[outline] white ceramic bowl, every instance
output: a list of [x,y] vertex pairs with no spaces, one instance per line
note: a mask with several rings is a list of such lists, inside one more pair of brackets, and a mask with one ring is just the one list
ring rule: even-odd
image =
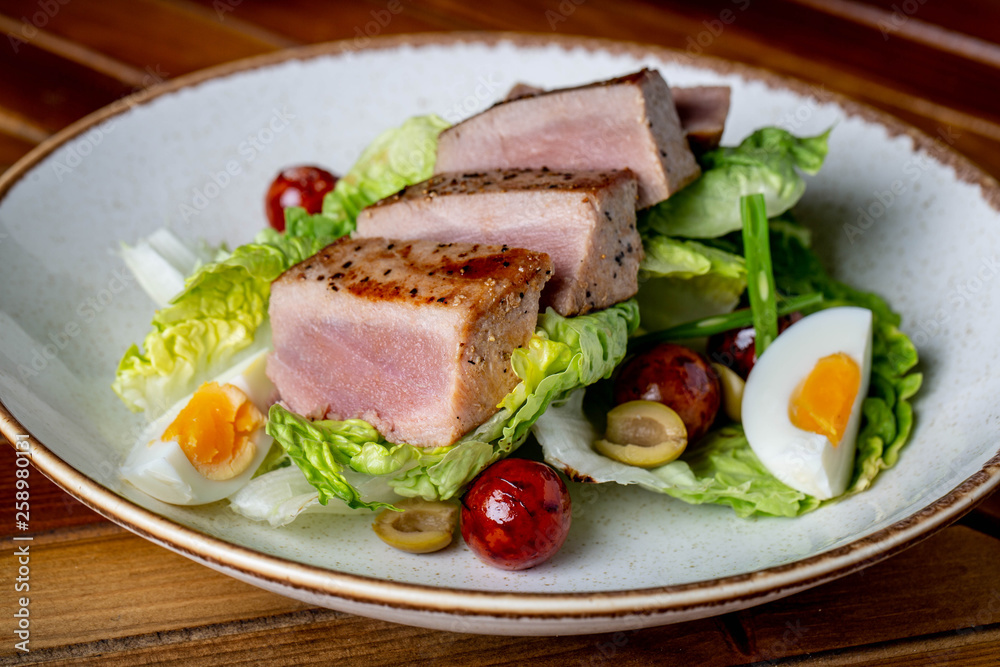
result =
[[[996,183],[940,142],[866,107],[757,70],[653,48],[591,40],[508,36],[434,36],[375,40],[367,50],[339,42],[247,61],[180,79],[87,117],[39,147],[0,178],[0,429],[9,440],[28,434],[35,465],[82,502],[148,539],[239,579],[307,602],[394,621],[456,631],[529,635],[584,633],[645,627],[716,614],[772,600],[846,574],[894,553],[959,517],[1000,482],[997,331],[1000,300],[1000,191]],[[198,509],[158,504],[122,482],[116,470],[143,421],[123,408],[109,387],[119,357],[146,332],[154,306],[131,281],[114,251],[120,241],[132,242],[166,223],[183,236],[239,244],[263,227],[262,194],[279,167],[316,162],[343,173],[373,136],[413,115],[435,111],[453,121],[489,106],[519,80],[551,87],[603,79],[642,67],[658,67],[672,84],[723,83],[733,86],[733,105],[724,141],[736,142],[757,126],[776,124],[803,135],[835,125],[826,167],[810,181],[799,210],[838,275],[857,286],[882,292],[905,317],[904,328],[919,346],[926,382],[915,403],[917,427],[897,466],[883,473],[869,491],[800,518],[743,520],[726,508],[690,506],[640,489],[574,485],[574,526],[566,546],[551,562],[522,573],[500,572],[481,564],[462,544],[430,556],[411,556],[383,547],[364,518],[306,517],[281,530],[251,523],[231,513],[222,502]]]

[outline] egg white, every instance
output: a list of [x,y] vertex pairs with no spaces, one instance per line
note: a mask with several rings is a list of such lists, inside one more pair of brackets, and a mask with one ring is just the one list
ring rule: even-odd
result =
[[[853,307],[836,307],[817,312],[804,318],[787,329],[771,344],[756,362],[746,382],[742,405],[743,427],[750,446],[765,467],[778,479],[792,488],[824,500],[843,494],[850,480],[861,418],[861,405],[868,391],[871,366],[872,314],[868,309]],[[789,415],[789,405],[794,392],[821,358],[843,352],[857,363],[861,371],[861,382],[843,438],[835,448],[826,436],[801,430],[792,424]]]
[[[167,503],[178,505],[196,505],[214,502],[234,494],[247,484],[268,453],[273,441],[261,427],[251,435],[250,440],[255,447],[255,454],[250,464],[244,472],[228,480],[208,480],[193,466],[176,441],[162,441],[162,434],[191,399],[190,394],[149,425],[140,436],[121,468],[121,474],[130,483],[148,495]],[[266,358],[270,350],[264,350],[219,376],[216,382],[232,384],[242,390],[261,412],[265,415],[277,391],[265,374]]]

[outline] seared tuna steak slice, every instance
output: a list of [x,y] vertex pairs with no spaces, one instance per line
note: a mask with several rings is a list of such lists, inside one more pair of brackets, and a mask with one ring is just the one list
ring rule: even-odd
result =
[[344,237],[281,275],[272,285],[269,310],[274,347],[266,372],[291,410],[313,418],[361,418],[372,424],[387,440],[422,446],[447,445],[494,414],[498,403],[519,382],[510,365],[512,351],[528,343],[536,323],[539,295],[552,267],[547,255],[512,247],[371,238],[354,240]]
[[631,169],[639,179],[639,208],[645,208],[665,199],[698,177],[700,169],[685,139],[669,88],[658,72],[645,69],[628,76],[575,88],[556,90],[502,102],[444,131],[439,138],[435,173],[478,171],[497,168],[548,168],[558,170],[594,170]]
[[[674,86],[670,88],[681,126],[685,133],[690,147],[694,153],[699,154],[718,147],[723,133],[730,105],[731,88],[727,86],[710,86],[678,87]],[[503,101],[508,101],[535,96],[547,92],[542,88],[524,83],[515,83]]]
[[637,193],[636,179],[631,171],[587,172],[510,169],[467,173],[445,173],[408,187],[362,211],[357,220],[357,236],[378,236],[521,246],[549,254],[555,270],[542,295],[541,307],[551,306],[562,315],[571,316],[602,309],[633,296],[638,289],[637,274],[642,255],[642,243],[636,228],[635,204]]
[[507,102],[522,98],[536,96],[547,91],[543,88],[529,84],[518,82],[511,89],[506,96],[503,101]]
[[701,153],[718,147],[723,133],[730,105],[731,90],[729,86],[698,86],[696,87],[673,87],[671,90],[681,123],[686,133],[689,144],[694,152]]

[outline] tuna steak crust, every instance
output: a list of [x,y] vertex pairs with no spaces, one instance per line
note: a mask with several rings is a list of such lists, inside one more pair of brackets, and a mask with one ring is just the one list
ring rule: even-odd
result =
[[658,72],[646,69],[636,73],[608,81],[521,97],[500,103],[442,132],[439,138],[435,173],[465,172],[499,168],[547,168],[563,170],[596,170],[631,169],[639,179],[638,208],[645,208],[664,200],[699,176],[700,169],[689,147],[667,84]]
[[637,275],[642,256],[642,242],[636,228],[637,181],[631,171],[580,172],[510,169],[468,173],[445,173],[408,187],[362,211],[357,220],[357,235],[515,245],[546,253],[551,257],[555,272],[542,293],[541,307],[552,306],[561,316],[573,316],[602,309],[634,296],[638,288]]
[[345,237],[286,271],[272,285],[269,309],[275,351],[268,360],[267,372],[289,409],[311,418],[347,419],[356,417],[370,422],[389,442],[428,446],[449,445],[494,414],[498,403],[519,383],[510,365],[512,351],[527,344],[535,328],[540,293],[551,272],[551,262],[545,254],[511,247],[423,241],[395,241],[382,238],[352,239]]

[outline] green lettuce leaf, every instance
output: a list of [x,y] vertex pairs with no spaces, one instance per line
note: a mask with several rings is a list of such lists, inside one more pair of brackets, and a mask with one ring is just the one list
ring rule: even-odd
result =
[[696,181],[643,214],[641,224],[665,235],[698,238],[718,237],[741,228],[740,198],[745,195],[763,193],[768,217],[775,217],[788,210],[798,202],[805,190],[805,182],[798,171],[813,175],[819,171],[827,153],[829,131],[815,137],[799,138],[780,128],[766,127],[751,134],[738,147],[722,147],[704,154],[701,158],[703,173]]
[[310,422],[278,405],[272,406],[267,430],[318,491],[321,505],[336,497],[352,507],[376,509],[386,504],[365,498],[346,475],[352,472],[370,476],[388,476],[388,485],[399,495],[433,500],[453,498],[485,467],[515,450],[525,439],[532,425],[551,403],[564,399],[576,389],[608,377],[625,355],[628,337],[638,326],[638,306],[632,300],[602,311],[573,318],[563,318],[550,309],[539,317],[537,329],[527,347],[514,351],[511,365],[521,381],[498,405],[498,413],[451,446],[430,448],[388,443],[372,426],[360,420]]
[[358,213],[364,208],[400,190],[408,185],[425,180],[432,175],[436,156],[438,134],[449,126],[448,122],[433,114],[410,118],[399,127],[385,131],[368,146],[348,173],[339,179],[334,189],[324,197],[322,212],[311,216],[302,208],[286,208],[286,230],[290,235],[307,237],[324,236],[339,236],[353,231]]
[[265,326],[271,282],[286,269],[316,252],[334,239],[289,237],[270,229],[258,234],[253,243],[241,246],[220,260],[203,266],[187,280],[184,290],[172,300],[170,305],[157,311],[153,317],[152,328],[143,341],[142,350],[134,344],[127,350],[119,364],[112,388],[132,411],[147,411],[153,419],[208,380],[238,361],[242,352],[251,353],[269,344],[269,328]]
[[695,447],[687,451],[678,460],[649,470],[617,462],[599,454],[589,445],[601,436],[583,412],[583,391],[579,391],[562,406],[550,408],[532,429],[542,447],[547,462],[565,471],[575,471],[576,475],[598,483],[636,484],[692,504],[718,504],[731,506],[740,517],[755,515],[795,516],[818,507],[819,501],[780,482],[765,469],[749,446],[740,426],[729,426],[712,432]]
[[[795,516],[869,488],[879,473],[895,464],[912,431],[914,417],[910,400],[921,386],[922,374],[912,371],[918,362],[917,352],[909,338],[898,329],[900,318],[878,294],[860,291],[830,277],[815,254],[808,247],[808,233],[789,217],[770,225],[771,252],[776,286],[787,296],[821,292],[824,300],[804,312],[842,305],[862,306],[873,311],[872,372],[869,393],[862,405],[864,419],[858,435],[854,469],[848,488],[841,497],[821,502],[778,481],[759,462],[739,426],[724,427],[713,432],[673,462],[650,471],[626,465],[596,454],[591,445],[599,436],[601,417],[611,407],[607,383],[600,383],[587,390],[586,398],[575,396],[563,406],[550,408],[532,427],[548,462],[562,469],[599,482],[637,484],[693,504],[710,503],[731,506],[739,516],[762,515]],[[592,415],[596,427],[586,415]]]
[[637,295],[643,328],[647,331],[658,331],[680,323],[729,312],[737,306],[747,283],[745,262],[741,256],[694,241],[671,238],[647,229],[643,234],[645,256],[640,268],[640,287]]
[[325,506],[331,498],[339,498],[352,508],[378,509],[389,506],[384,502],[363,500],[355,487],[349,483],[342,473],[346,467],[370,475],[381,475],[399,470],[417,454],[417,448],[407,445],[389,445],[372,426],[361,420],[331,421],[310,421],[289,411],[279,404],[274,404],[269,411],[266,430],[283,449],[319,494],[319,502]]

